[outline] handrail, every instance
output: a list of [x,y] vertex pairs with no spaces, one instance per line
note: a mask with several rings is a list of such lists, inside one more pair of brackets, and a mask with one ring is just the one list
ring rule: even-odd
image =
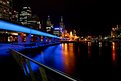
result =
[[47,66],[36,61],[31,58],[27,57],[29,56],[24,55],[21,53],[17,51],[10,48],[11,51],[15,52],[21,56],[33,62],[38,65],[39,65],[44,68],[54,72],[72,81],[77,81],[77,80],[70,77],[68,77],[70,76],[60,71],[56,70],[54,70],[54,69]]

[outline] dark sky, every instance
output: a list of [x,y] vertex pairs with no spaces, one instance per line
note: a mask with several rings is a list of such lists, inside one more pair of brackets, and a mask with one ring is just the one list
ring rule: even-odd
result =
[[111,27],[112,25],[119,24],[121,21],[121,15],[120,11],[121,9],[120,2],[119,2],[115,0],[113,1],[109,0],[105,1],[107,0],[15,0],[14,3],[14,8],[19,10],[23,5],[31,4],[30,5],[32,8],[33,13],[38,15],[41,19],[46,19],[46,18],[48,14],[53,18],[52,21],[56,23],[57,22],[59,22],[59,18],[61,15],[64,16],[64,20],[67,29],[73,29],[75,28],[81,35],[81,33],[96,34],[105,34],[110,33]]

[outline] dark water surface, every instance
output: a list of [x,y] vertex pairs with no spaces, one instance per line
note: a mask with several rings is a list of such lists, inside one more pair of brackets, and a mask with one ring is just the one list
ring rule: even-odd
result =
[[[66,73],[79,79],[83,81],[103,81],[107,80],[116,81],[120,81],[121,79],[121,44],[118,42],[100,42],[96,43],[87,42],[83,43],[65,43],[54,46],[48,47],[44,49],[40,49],[32,51],[31,49],[30,54],[27,55],[30,57],[31,57],[36,60],[50,67],[52,67],[56,69]],[[38,68],[36,65],[32,64],[32,69],[35,70]]]

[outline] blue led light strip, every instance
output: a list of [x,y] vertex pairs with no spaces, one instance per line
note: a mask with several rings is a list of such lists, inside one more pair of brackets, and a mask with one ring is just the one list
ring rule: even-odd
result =
[[4,21],[0,20],[0,29],[2,29],[14,31],[18,32],[29,33],[37,35],[51,37],[55,38],[59,38],[59,37],[54,35],[43,32],[36,30],[24,27],[25,26],[19,26],[21,25],[14,24]]

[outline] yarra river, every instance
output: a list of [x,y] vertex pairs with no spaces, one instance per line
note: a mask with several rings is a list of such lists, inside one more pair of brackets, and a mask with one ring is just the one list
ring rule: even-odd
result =
[[[89,42],[83,42],[79,43],[63,43],[58,45],[52,46],[45,48],[41,49],[38,51],[32,50],[26,51],[29,52],[27,55],[32,58],[50,67],[54,68],[72,76],[79,79],[83,81],[100,81],[109,80],[120,81],[121,79],[121,43],[119,42],[99,42],[95,43]],[[35,69],[37,68],[33,66],[32,68]]]

